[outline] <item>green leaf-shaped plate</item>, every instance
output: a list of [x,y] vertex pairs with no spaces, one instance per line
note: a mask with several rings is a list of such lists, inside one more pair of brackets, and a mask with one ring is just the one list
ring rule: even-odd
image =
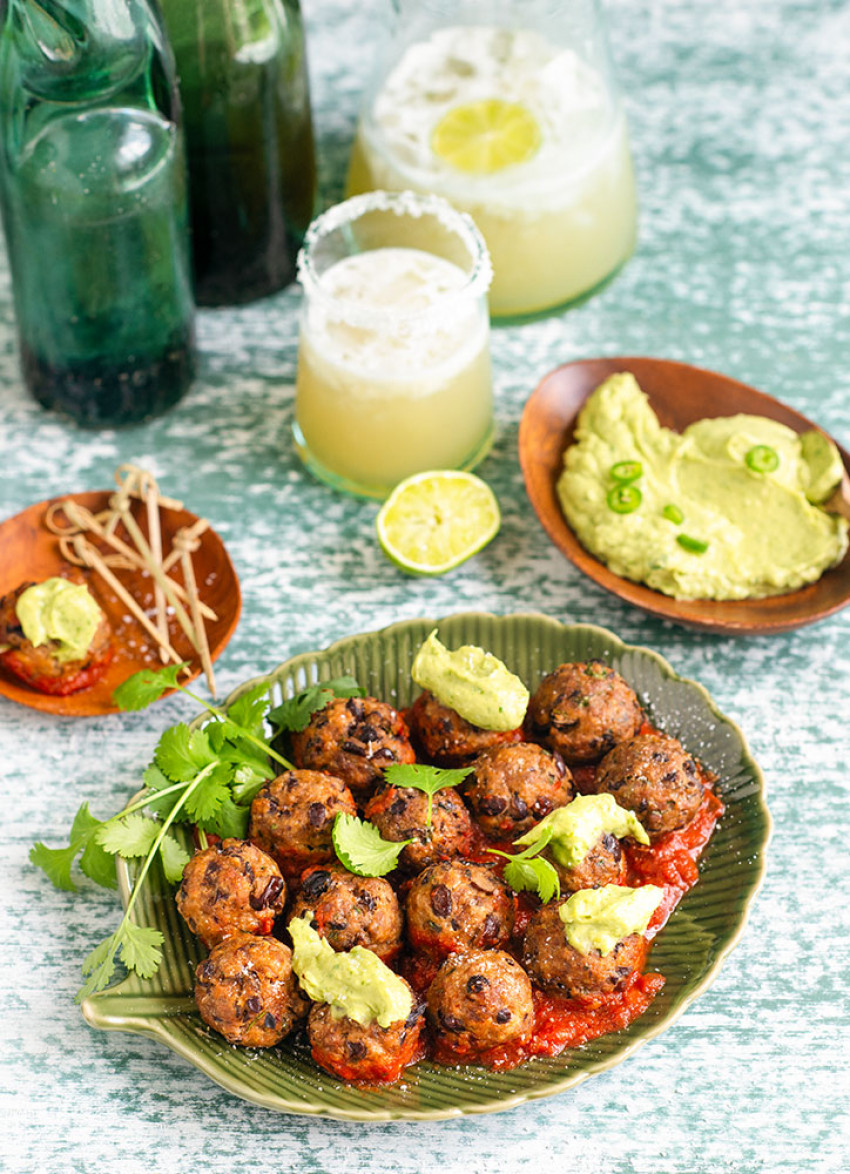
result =
[[[448,647],[472,642],[495,653],[534,690],[543,675],[561,663],[597,657],[607,661],[632,684],[653,722],[680,740],[715,773],[726,811],[701,861],[701,877],[654,943],[650,963],[667,977],[666,985],[645,1014],[626,1029],[550,1058],[538,1058],[512,1071],[495,1073],[479,1068],[446,1069],[425,1061],[408,1070],[402,1083],[390,1088],[367,1089],[345,1086],[316,1067],[305,1044],[291,1040],[268,1052],[235,1048],[206,1028],[193,1008],[191,977],[203,951],[177,915],[173,892],[157,869],[152,869],[137,906],[139,921],[162,929],[166,942],[162,968],[150,981],[133,976],[82,1003],[84,1016],[93,1027],[147,1034],[177,1052],[229,1092],[278,1111],[354,1120],[431,1119],[497,1111],[560,1092],[614,1065],[669,1026],[710,983],[742,932],[749,905],[761,881],[770,826],[761,774],[738,727],[718,711],[708,693],[697,683],[679,678],[663,658],[648,649],[626,645],[606,630],[588,625],[568,626],[534,613],[504,617],[467,612],[439,620],[408,620],[380,631],[344,639],[324,651],[294,656],[266,677],[247,682],[230,696],[228,703],[265,679],[275,704],[311,684],[351,673],[372,695],[406,707],[417,692],[408,672],[418,646],[435,626]],[[126,864],[119,863],[119,883],[125,905],[132,880]]]

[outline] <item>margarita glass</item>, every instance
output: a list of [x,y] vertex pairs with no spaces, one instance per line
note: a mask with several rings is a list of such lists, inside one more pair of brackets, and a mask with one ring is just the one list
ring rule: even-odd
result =
[[372,191],[328,210],[311,225],[297,263],[305,297],[301,317],[293,433],[298,452],[314,474],[337,488],[380,499],[408,475],[431,469],[470,469],[486,454],[492,440],[492,401],[487,294],[492,273],[485,245],[471,220],[438,197]]
[[595,0],[514,0],[513,4],[492,0],[417,0],[416,4],[401,3],[397,35],[366,98],[353,149],[348,176],[349,195],[375,188],[439,193],[472,216],[485,238],[495,270],[489,305],[495,317],[521,317],[563,305],[591,291],[620,266],[632,251],[636,235],[636,195],[625,117],[613,78],[601,17]]

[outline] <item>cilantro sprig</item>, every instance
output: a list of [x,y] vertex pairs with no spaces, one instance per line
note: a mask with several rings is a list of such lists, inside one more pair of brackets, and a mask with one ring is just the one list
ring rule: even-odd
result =
[[171,829],[178,823],[198,828],[203,842],[207,831],[225,837],[245,837],[251,801],[261,786],[277,772],[274,763],[287,770],[293,767],[263,736],[271,705],[265,684],[248,691],[225,711],[177,684],[181,665],[135,673],[114,692],[114,699],[122,710],[141,710],[156,700],[167,690],[177,688],[208,711],[204,724],[195,730],[181,722],[163,732],[144,777],[145,788],[141,796],[121,812],[105,821],[97,820],[84,802],[74,818],[67,846],[52,849],[39,841],[31,850],[29,859],[61,889],[76,890],[71,870],[77,857],[82,873],[101,886],[115,888],[115,857],[140,861],[122,921],[87,957],[81,966],[85,981],[77,995],[77,1002],[105,987],[112,980],[118,960],[145,979],[155,973],[161,961],[162,934],[156,929],[139,925],[132,919],[136,901],[153,862],[158,858],[169,882],[178,883],[189,856]]
[[458,768],[448,769],[415,763],[413,764],[394,764],[385,768],[384,776],[392,786],[402,788],[413,788],[426,793],[428,797],[426,827],[430,828],[432,824],[433,797],[439,790],[459,786],[471,772],[471,768]]
[[505,858],[508,862],[504,870],[505,881],[516,891],[529,891],[537,894],[544,904],[560,897],[560,884],[557,871],[551,862],[539,855],[552,837],[552,828],[546,828],[540,838],[518,854],[511,854],[492,848],[486,850]]
[[300,732],[305,729],[312,715],[323,708],[334,698],[364,697],[366,692],[351,675],[346,675],[323,683],[310,686],[296,694],[268,713],[268,720],[277,731]]
[[341,812],[336,815],[332,831],[332,841],[337,857],[347,870],[359,876],[377,877],[386,875],[397,866],[398,859],[405,846],[414,841],[388,841],[383,838],[376,826],[358,817]]

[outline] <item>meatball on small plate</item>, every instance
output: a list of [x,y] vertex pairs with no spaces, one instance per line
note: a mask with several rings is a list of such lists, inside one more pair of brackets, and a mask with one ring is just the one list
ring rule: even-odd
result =
[[[589,625],[567,625],[541,615],[464,614],[409,620],[292,657],[266,677],[244,683],[230,701],[263,683],[277,705],[312,683],[351,674],[367,692],[403,714],[421,693],[410,677],[413,657],[436,626],[447,647],[475,644],[507,662],[532,693],[559,665],[598,662],[618,673],[635,694],[649,722],[699,758],[725,811],[699,861],[699,878],[678,911],[652,940],[651,969],[665,976],[663,990],[628,1028],[505,1071],[487,1067],[488,1053],[532,1054],[538,1038],[519,1043],[528,1028],[533,976],[497,942],[482,949],[469,913],[463,912],[454,931],[444,889],[452,896],[452,911],[462,905],[453,867],[482,863],[464,845],[472,818],[459,796],[447,828],[460,827],[459,842],[444,861],[424,858],[410,872],[386,878],[400,896],[416,889],[418,900],[407,899],[412,923],[425,925],[430,908],[439,939],[443,929],[472,940],[436,963],[446,971],[431,995],[428,1014],[447,1050],[464,1053],[464,1067],[418,1059],[395,1084],[342,1083],[313,1062],[305,1029],[298,1029],[268,1052],[230,1048],[200,1021],[191,994],[191,974],[202,958],[202,947],[177,915],[173,891],[157,868],[149,871],[134,908],[134,917],[164,933],[168,964],[148,981],[135,975],[83,1001],[83,1013],[95,1027],[144,1033],[169,1047],[234,1095],[277,1111],[355,1121],[430,1120],[497,1111],[560,1093],[632,1055],[642,1044],[665,1030],[711,983],[740,935],[762,875],[770,822],[764,800],[762,776],[740,731],[698,683],[680,678],[663,658],[649,649],[627,645],[608,631]],[[314,1028],[320,1047],[363,1064],[379,1050],[379,1043],[345,1028],[334,1038],[335,1024],[315,1011]],[[417,790],[418,811],[405,801],[392,817],[395,834],[425,826],[427,796]],[[338,865],[328,856],[304,862],[318,894]],[[309,825],[309,805],[326,801],[308,788],[296,842]],[[119,885],[126,901],[133,865],[118,861]],[[529,938],[529,967],[544,973],[543,952]],[[484,891],[479,904],[490,913],[493,894]],[[537,987],[534,1001],[560,1000]],[[388,810],[400,797],[382,790]],[[347,927],[360,925],[361,902]],[[185,828],[174,832],[191,851]],[[570,770],[590,774],[599,768],[584,765]],[[289,887],[294,894],[303,880],[300,872]],[[420,885],[416,874],[434,868]],[[539,740],[526,729],[522,742]],[[673,834],[674,840],[687,838],[688,829]],[[640,852],[655,853],[652,843]]]

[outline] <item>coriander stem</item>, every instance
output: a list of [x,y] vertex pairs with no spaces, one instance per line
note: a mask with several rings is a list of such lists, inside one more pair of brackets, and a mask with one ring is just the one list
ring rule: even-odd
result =
[[230,719],[225,711],[210,703],[183,686],[176,687],[186,695],[197,702],[213,715],[229,721],[237,728],[244,737],[266,753],[287,770],[295,769],[292,763],[272,749],[270,745]]
[[154,797],[161,796],[165,796],[186,787],[186,783],[176,783],[169,787],[158,790],[148,789],[143,797],[139,800],[127,806],[120,812],[104,821],[105,824],[114,822],[134,812],[142,809],[149,804]]

